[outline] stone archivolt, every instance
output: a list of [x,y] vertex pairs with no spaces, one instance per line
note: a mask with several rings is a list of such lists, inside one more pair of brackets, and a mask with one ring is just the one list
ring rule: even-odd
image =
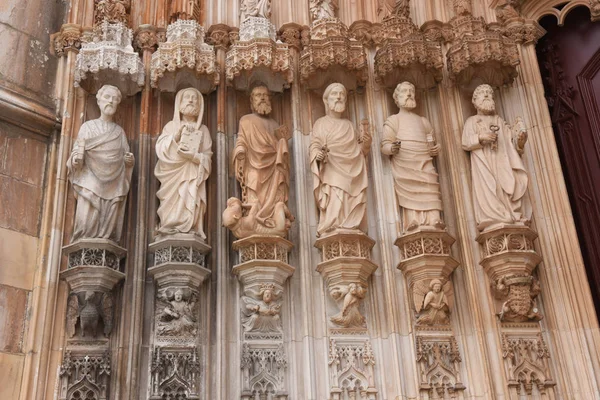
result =
[[151,86],[162,90],[174,92],[187,78],[183,69],[187,68],[194,73],[190,83],[204,93],[214,90],[219,81],[219,76],[216,66],[216,59],[213,46],[204,43],[204,28],[194,20],[183,20],[179,19],[167,27],[166,42],[159,44],[157,51],[153,53],[151,64]]
[[359,86],[364,86],[367,78],[368,67],[365,49],[360,41],[350,39],[348,28],[337,18],[324,18],[313,22],[310,28],[310,37],[300,55],[300,74],[302,82],[309,87],[314,89],[322,87],[334,80],[342,83],[348,90],[352,90]]

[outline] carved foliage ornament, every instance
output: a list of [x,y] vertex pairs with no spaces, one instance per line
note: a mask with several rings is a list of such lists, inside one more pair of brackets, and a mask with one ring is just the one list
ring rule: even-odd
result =
[[74,24],[64,24],[61,28],[60,32],[55,33],[50,36],[50,52],[57,57],[62,57],[69,51],[79,51],[82,42],[81,37],[81,29],[80,25]]

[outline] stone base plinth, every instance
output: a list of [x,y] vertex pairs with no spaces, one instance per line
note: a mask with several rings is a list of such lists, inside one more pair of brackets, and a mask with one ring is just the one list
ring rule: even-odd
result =
[[315,242],[315,246],[321,250],[322,260],[317,266],[317,270],[323,277],[326,281],[329,287],[340,285],[347,285],[351,283],[360,283],[363,287],[367,287],[367,282],[372,273],[378,268],[370,259],[371,250],[375,243],[373,239],[359,231],[339,230],[335,232],[320,238]]
[[76,293],[85,291],[100,292],[108,292],[112,290],[115,285],[125,277],[124,273],[120,271],[120,260],[125,257],[127,251],[112,241],[107,239],[81,239],[67,246],[63,247],[63,252],[68,258],[67,270],[60,273],[60,277],[68,283],[72,291]]
[[249,289],[258,288],[262,284],[267,284],[271,283],[282,289],[285,282],[294,272],[295,268],[288,264],[288,253],[294,245],[291,242],[279,236],[273,236],[251,235],[253,236],[238,240],[233,243],[233,249],[238,251],[240,263],[234,266],[232,271],[238,277],[244,288]]
[[197,236],[192,234],[179,234],[157,238],[149,247],[150,251],[154,253],[154,265],[148,269],[148,273],[153,276],[159,289],[165,287],[188,287],[194,289],[199,288],[211,271],[205,267],[205,256],[212,249],[208,245]]
[[277,40],[276,39],[276,29],[274,24],[270,22],[267,18],[259,17],[248,17],[241,23],[240,30],[240,41],[249,41],[255,39],[269,39],[273,41]]
[[533,246],[533,242],[537,237],[537,233],[527,226],[521,225],[502,225],[496,228],[486,231],[478,235],[477,240],[482,247],[482,259],[480,263],[492,281],[495,281],[503,276],[510,275],[530,275],[535,268],[542,260],[540,256],[536,253]]
[[402,256],[402,261],[398,264],[397,268],[401,270],[406,277],[410,287],[416,282],[427,279],[440,279],[447,280],[455,268],[460,264],[450,254],[450,249],[455,239],[445,231],[435,229],[426,229],[422,228],[414,232],[400,237],[396,240],[395,245],[400,249]]

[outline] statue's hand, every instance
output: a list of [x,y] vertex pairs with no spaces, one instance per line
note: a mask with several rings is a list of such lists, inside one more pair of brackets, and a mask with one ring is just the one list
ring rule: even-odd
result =
[[184,159],[189,160],[194,160],[194,155],[195,157],[196,152],[192,150],[184,150],[180,148],[179,150],[178,148],[178,152]]
[[401,147],[401,142],[399,141],[394,141],[391,146],[391,150],[392,154],[398,154]]
[[186,125],[182,123],[178,130],[175,134],[174,137],[174,141],[177,143],[179,143],[183,131],[186,127]]
[[435,145],[429,148],[429,154],[431,157],[435,157],[438,156],[441,148],[442,147],[438,144]]
[[491,132],[484,132],[479,134],[479,142],[483,145],[494,143],[497,141],[498,135],[499,134],[489,131]]
[[246,151],[242,151],[238,153],[237,152],[236,158],[238,161],[242,161],[245,160],[246,155],[245,152]]
[[124,156],[124,162],[127,167],[130,167],[134,165],[135,160],[134,155],[130,152],[126,152]]
[[82,165],[83,164],[84,156],[83,152],[81,152],[78,150],[76,151],[75,151],[72,157],[72,165],[78,167]]

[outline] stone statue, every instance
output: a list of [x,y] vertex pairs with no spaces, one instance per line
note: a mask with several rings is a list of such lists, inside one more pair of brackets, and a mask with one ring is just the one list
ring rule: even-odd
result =
[[530,219],[530,208],[526,198],[528,179],[526,171],[520,156],[523,152],[524,146],[527,140],[527,134],[522,120],[518,118],[513,129],[500,117],[496,114],[492,88],[485,84],[477,87],[473,95],[473,103],[477,109],[477,115],[468,118],[464,127],[462,139],[462,146],[464,150],[471,152],[471,166],[472,188],[475,216],[479,231],[488,230],[502,224],[528,224]]
[[81,329],[81,337],[85,337],[87,333],[95,338],[98,333],[98,324],[101,319],[104,327],[103,332],[107,338],[112,331],[113,311],[113,298],[110,292],[105,293],[89,291],[78,293],[73,293],[69,296],[67,306],[67,334],[72,339],[76,333],[77,323],[78,321]]
[[134,159],[133,154],[129,152],[129,146],[123,129],[112,120],[122,97],[118,88],[105,84],[98,92],[96,96],[101,115],[98,119],[87,121],[81,127],[67,163],[69,178],[74,190],[77,201],[72,238],[73,242],[80,239],[95,238],[109,239],[118,242],[121,237],[127,195],[129,191]]
[[347,91],[341,83],[333,83],[326,88],[323,98],[327,115],[318,119],[313,126],[310,147],[310,162],[313,175],[313,183],[314,194],[320,215],[317,231],[317,236],[339,229],[361,230],[366,233],[367,227],[366,212],[367,190],[368,179],[366,158],[369,152],[372,139],[365,120],[361,134],[358,138],[352,122],[341,117],[346,107],[346,101]]
[[271,15],[271,0],[241,0],[240,11],[240,23],[244,21],[249,17],[259,17],[269,19]]
[[[417,321],[417,325],[446,325],[450,323],[449,314],[450,316],[450,303],[444,291],[443,285],[441,279],[432,279],[428,286],[428,290],[423,291],[422,285],[418,285],[415,288],[415,292],[416,300],[418,301],[416,309],[418,314]],[[426,292],[423,299],[421,293]]]
[[338,0],[310,0],[309,8],[312,19],[312,21],[316,21],[325,18],[335,18],[338,7]]
[[433,227],[439,229],[446,228],[441,216],[442,206],[438,175],[432,159],[439,154],[440,145],[436,144],[431,125],[427,119],[411,112],[416,106],[414,85],[408,82],[404,82],[397,85],[393,97],[400,110],[397,114],[390,116],[385,122],[381,150],[383,154],[391,156],[392,173],[398,202],[402,209],[403,233],[414,230],[421,226]]
[[366,289],[361,285],[357,283],[351,283],[345,287],[334,287],[330,290],[330,294],[334,300],[341,302],[341,312],[331,318],[331,321],[336,324],[346,328],[357,327],[362,327],[366,326],[366,319],[360,312],[359,308],[362,301],[366,295]]
[[212,142],[208,129],[202,122],[204,107],[203,98],[200,92],[192,87],[178,91],[175,101],[175,110],[173,120],[167,123],[157,141],[156,146],[156,152],[158,160],[155,169],[155,175],[161,184],[157,194],[160,204],[157,211],[160,220],[160,224],[157,230],[160,235],[170,235],[180,233],[194,233],[202,239],[206,239],[203,225],[207,199],[206,188],[206,182],[211,171]]
[[180,289],[176,289],[173,293],[173,289],[167,289],[158,295],[158,306],[155,308],[159,311],[156,317],[156,331],[158,335],[165,335],[174,336],[185,335],[194,336],[197,332],[195,310],[195,294],[188,290]]
[[224,224],[229,227],[239,239],[254,234],[261,234],[285,236],[294,218],[287,208],[289,185],[289,172],[290,166],[288,146],[289,133],[286,126],[279,126],[277,122],[268,117],[271,112],[270,92],[266,86],[259,85],[253,88],[250,95],[252,114],[245,115],[240,120],[238,137],[231,157],[234,171],[242,189],[241,207],[244,215],[239,214],[240,203],[233,198],[228,200],[228,207],[224,213]]
[[274,285],[270,284],[262,284],[258,293],[242,297],[242,325],[245,332],[250,332],[254,331],[263,332],[282,332],[282,328],[280,316],[281,309],[280,292],[276,291]]

